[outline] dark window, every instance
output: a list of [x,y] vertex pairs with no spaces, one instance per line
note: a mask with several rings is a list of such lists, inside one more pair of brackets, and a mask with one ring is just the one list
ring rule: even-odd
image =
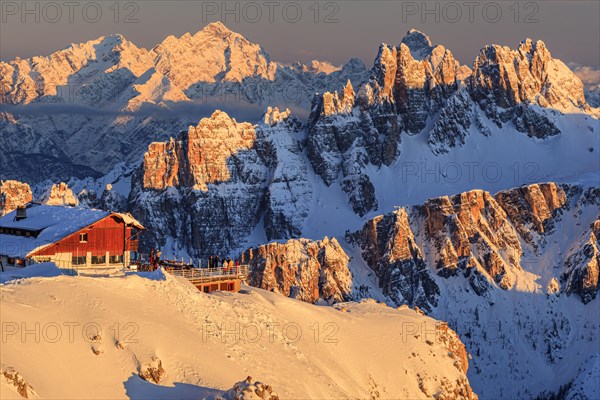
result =
[[72,259],[72,264],[75,265],[85,265],[86,263],[86,256],[73,256]]
[[103,256],[92,256],[91,261],[92,264],[105,264],[106,262],[106,257],[105,255]]
[[112,264],[122,263],[123,261],[123,256],[121,255],[110,255],[109,258],[109,262]]
[[87,243],[88,241],[88,234],[86,233],[82,233],[79,235],[79,239],[80,243]]

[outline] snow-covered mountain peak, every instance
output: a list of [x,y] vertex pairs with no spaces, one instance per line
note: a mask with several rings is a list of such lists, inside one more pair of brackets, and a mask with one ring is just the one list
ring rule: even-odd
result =
[[491,91],[494,95],[496,104],[504,109],[512,107],[520,103],[532,103],[546,108],[550,107],[563,112],[577,112],[589,110],[584,97],[583,85],[580,79],[560,60],[553,58],[543,42],[527,39],[521,42],[517,50],[512,50],[506,46],[490,45],[483,48],[474,63],[471,81],[475,97],[479,98],[478,92],[486,98]]
[[400,43],[407,45],[410,50],[412,55],[414,59],[422,60],[429,56],[434,47],[430,39],[427,35],[422,32],[415,29],[411,29],[404,37]]
[[260,45],[252,43],[243,36],[230,30],[220,23],[212,23],[192,36],[187,34],[179,38],[170,36],[152,50],[157,70],[167,76],[184,91],[199,83],[209,83],[221,81],[240,82],[247,78],[258,77],[273,80],[276,68]]
[[152,66],[152,61],[146,49],[140,48],[119,34],[113,34],[70,46],[49,56],[37,56],[30,59],[17,59],[12,61],[0,63],[0,85],[3,89],[3,97],[7,103],[18,104],[26,104],[43,97],[51,96],[57,98],[72,97],[78,93],[80,88],[102,75],[106,77],[118,70],[127,70],[126,74],[137,78]]
[[202,32],[208,34],[212,34],[216,36],[224,36],[222,37],[228,36],[232,34],[239,35],[228,28],[220,21],[215,21],[217,22],[212,22],[206,25],[202,30],[198,32],[198,34]]
[[309,66],[309,70],[316,73],[321,73],[330,74],[333,72],[341,70],[341,67],[337,66],[335,66],[329,62],[325,61],[317,60],[312,60]]

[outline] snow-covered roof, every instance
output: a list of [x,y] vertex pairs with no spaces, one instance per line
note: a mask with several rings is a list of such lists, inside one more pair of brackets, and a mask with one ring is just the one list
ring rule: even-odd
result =
[[11,212],[0,218],[0,228],[18,229],[39,233],[36,237],[21,236],[6,234],[0,234],[0,254],[12,257],[25,258],[35,250],[39,250],[80,230],[111,215],[121,219],[128,225],[143,229],[142,225],[129,214],[114,213],[93,209],[88,209],[80,207],[54,206],[29,203],[26,210],[27,218],[20,220],[16,220],[16,210]]
[[132,226],[138,229],[145,229],[141,223],[134,218],[131,214],[127,213],[113,213],[113,215],[115,215],[122,219],[124,223],[128,226]]

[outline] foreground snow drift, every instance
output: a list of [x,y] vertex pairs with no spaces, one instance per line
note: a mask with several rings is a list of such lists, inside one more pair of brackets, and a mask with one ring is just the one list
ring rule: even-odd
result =
[[[151,275],[102,278],[62,276],[14,280],[0,286],[2,335],[2,370],[17,374],[30,389],[29,396],[39,398],[208,398],[219,395],[247,376],[270,384],[281,398],[423,398],[437,396],[474,398],[466,378],[467,354],[457,336],[443,324],[407,308],[393,309],[372,301],[340,305],[336,308],[314,306],[255,288],[246,288],[240,293],[202,294],[187,282],[160,272]],[[21,398],[13,381],[0,373],[2,398]]]

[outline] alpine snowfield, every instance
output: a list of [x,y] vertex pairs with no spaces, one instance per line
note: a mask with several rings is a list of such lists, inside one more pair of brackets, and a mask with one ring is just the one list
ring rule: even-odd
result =
[[[471,392],[465,376],[468,358],[457,336],[436,321],[407,308],[393,309],[372,300],[334,307],[319,307],[254,288],[245,287],[240,293],[203,294],[188,283],[159,271],[150,274],[107,278],[91,278],[62,276],[13,280],[0,286],[3,330],[1,391],[3,398],[21,398],[5,372],[14,371],[32,388],[33,398],[62,399],[106,398],[181,399],[213,398],[248,376],[271,385],[280,398],[422,398],[438,395],[471,397]],[[160,364],[164,372],[158,384],[143,380],[137,375]]]

